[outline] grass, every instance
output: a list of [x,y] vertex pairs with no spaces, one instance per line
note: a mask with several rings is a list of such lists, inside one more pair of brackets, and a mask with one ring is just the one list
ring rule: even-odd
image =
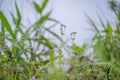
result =
[[[120,35],[119,37],[120,31],[120,12],[114,4],[117,4],[113,1],[114,2],[109,2],[110,6],[116,17],[118,23],[114,26],[112,26],[112,25],[107,19],[105,24],[99,16],[99,18],[102,28],[102,30],[100,30],[95,22],[88,16],[87,17],[90,22],[91,25],[95,32],[95,34],[93,38],[91,44],[93,45],[87,44],[85,44],[81,47],[74,43],[74,42],[76,38],[76,32],[74,32],[70,33],[70,36],[71,44],[66,47],[67,43],[64,41],[65,35],[66,25],[62,24],[60,26],[60,30],[61,36],[55,33],[50,29],[53,27],[60,22],[50,17],[52,11],[48,11],[46,14],[42,15],[49,1],[48,0],[44,0],[42,4],[43,5],[39,5],[35,2],[33,2],[34,6],[36,10],[41,16],[35,23],[30,26],[25,28],[23,27],[21,22],[22,18],[19,8],[19,7],[16,2],[15,4],[17,17],[16,17],[11,13],[10,13],[12,17],[14,25],[15,25],[15,29],[12,29],[12,27],[6,17],[2,11],[0,11],[0,19],[1,23],[0,40],[0,80],[119,80],[120,78],[120,68],[119,70],[120,64],[119,66],[120,58],[120,52],[119,47],[120,39],[119,41]],[[48,33],[51,35],[61,43],[59,44],[58,44],[53,41],[47,36],[44,34]],[[85,51],[87,51],[89,45],[93,50],[93,52],[88,55],[85,56]],[[44,28],[44,23],[48,22],[46,21],[51,21],[53,24],[49,26],[45,27]],[[68,70],[64,71],[64,67],[65,65],[69,65]],[[64,57],[65,53],[69,55],[69,58]],[[19,34],[19,39],[18,37]]]

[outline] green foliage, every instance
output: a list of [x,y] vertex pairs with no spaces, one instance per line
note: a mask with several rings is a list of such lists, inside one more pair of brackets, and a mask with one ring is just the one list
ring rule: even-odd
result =
[[5,28],[9,33],[10,34],[11,34],[13,38],[15,38],[14,34],[10,25],[3,13],[0,11],[0,18],[2,22],[2,29]]
[[36,9],[36,11],[39,11],[37,12],[42,13],[45,8],[46,7],[49,0],[44,0],[43,4],[40,6],[35,2],[33,2]]
[[[114,1],[110,2],[110,6],[112,10],[117,18],[118,22],[114,27],[107,19],[105,24],[100,16],[98,16],[102,29],[99,29],[97,25],[90,17],[86,15],[91,25],[95,32],[95,34],[92,40],[92,45],[87,45],[85,44],[81,47],[74,43],[74,42],[76,38],[76,32],[74,32],[70,33],[71,37],[70,39],[71,41],[71,46],[68,45],[69,50],[65,51],[64,48],[66,49],[66,45],[64,39],[65,35],[66,25],[61,24],[60,30],[61,36],[61,37],[50,29],[60,22],[50,17],[51,13],[51,11],[49,11],[43,15],[44,14],[42,14],[47,6],[49,0],[43,0],[43,3],[40,5],[34,1],[33,3],[36,10],[40,16],[40,18],[34,23],[28,27],[23,27],[22,23],[21,22],[22,18],[21,13],[19,9],[19,7],[15,1],[15,5],[17,17],[14,16],[13,13],[10,13],[12,17],[15,26],[14,30],[13,28],[10,24],[7,18],[1,10],[0,13],[1,28],[0,35],[0,80],[29,80],[35,77],[36,80],[119,80],[120,78],[120,68],[119,70],[120,64],[120,45],[119,47],[120,41],[120,12],[116,6],[117,5]],[[60,40],[60,45],[57,44],[53,41],[45,34],[49,34],[48,33],[58,40],[59,42]],[[85,54],[86,51],[88,46],[93,49],[93,53]],[[54,22],[53,23],[53,24],[49,26],[45,27],[44,24],[48,21]],[[68,70],[64,71],[64,67],[69,64],[69,66]],[[69,58],[64,57],[65,53],[68,53],[69,57]]]
[[[107,19],[105,24],[99,16],[99,20],[101,25],[99,26],[97,26],[97,25],[90,17],[86,15],[91,25],[95,32],[95,34],[92,40],[92,44],[91,46],[93,50],[92,55],[91,53],[92,57],[92,63],[87,57],[87,62],[82,64],[80,63],[81,64],[77,66],[77,69],[80,71],[81,71],[81,79],[94,80],[98,79],[103,80],[118,80],[120,79],[119,75],[120,77],[120,68],[119,70],[120,64],[119,66],[120,60],[120,54],[119,45],[118,45],[120,42],[120,36],[119,36],[120,34],[119,29],[120,25],[119,21],[120,22],[119,18],[120,14],[119,15],[120,11],[115,8],[117,7],[113,5],[118,5],[118,4],[112,1],[112,3],[110,3],[111,8],[115,14],[115,15],[117,18],[117,23],[114,27]],[[98,27],[102,26],[101,27],[101,28]],[[78,67],[82,67],[80,68],[78,68]]]
[[85,49],[86,46],[84,44],[83,47],[81,47],[75,44],[73,44],[72,50],[79,55],[80,54],[84,53]]
[[[0,11],[1,30],[0,35],[0,66],[0,80],[29,80],[33,78],[34,77],[39,80],[57,80],[55,79],[62,80],[68,80],[69,78],[68,73],[66,73],[63,69],[64,66],[70,64],[68,60],[68,59],[65,58],[64,53],[64,47],[65,43],[63,37],[64,39],[65,30],[66,26],[62,24],[60,29],[61,31],[61,37],[50,29],[60,22],[56,20],[51,18],[50,15],[51,15],[51,11],[49,11],[45,14],[44,15],[42,14],[47,5],[48,1],[49,0],[44,0],[42,4],[40,5],[39,5],[35,2],[33,2],[34,6],[36,10],[40,15],[40,18],[34,23],[28,27],[24,27],[22,23],[22,18],[21,13],[19,9],[19,7],[15,1],[15,5],[17,17],[14,16],[13,13],[10,13],[14,24],[15,26],[15,28],[14,28],[10,25],[9,21],[6,17],[2,11]],[[76,54],[81,55],[84,51],[84,47],[79,47],[79,46],[72,43],[73,47],[72,49],[71,47],[72,52],[71,54],[75,53]],[[47,36],[45,35],[48,34],[48,33],[58,40],[59,42],[60,40],[60,46],[53,41]],[[54,24],[46,27],[45,28],[44,24],[48,21],[54,22],[52,23]],[[74,42],[76,32],[74,32],[71,34],[71,38],[72,42]],[[76,60],[77,62],[78,60],[76,57],[74,60],[73,56],[74,57],[73,55],[71,59],[73,64],[72,65],[77,64],[73,62]],[[73,72],[74,71],[75,74],[73,74],[72,73],[71,79],[75,79],[76,76],[74,75],[76,74],[78,76],[74,69]],[[56,50],[57,48],[57,52]]]
[[[16,12],[17,16],[16,18],[12,13],[10,13],[12,17],[15,28],[13,29],[8,20],[2,11],[0,11],[0,18],[1,24],[0,41],[0,58],[1,56],[0,64],[2,65],[0,68],[0,78],[3,80],[27,80],[31,78],[33,76],[31,75],[37,76],[41,74],[41,75],[43,74],[42,72],[48,73],[45,71],[47,71],[49,67],[47,66],[49,63],[55,64],[53,60],[53,63],[49,59],[45,60],[44,59],[43,57],[47,56],[51,56],[49,54],[54,53],[50,51],[55,49],[53,48],[56,47],[57,49],[58,45],[55,42],[51,41],[49,37],[45,36],[45,35],[48,31],[53,37],[57,37],[58,40],[62,40],[61,39],[57,34],[50,30],[51,29],[51,25],[47,28],[44,27],[44,23],[47,21],[50,21],[54,23],[52,24],[55,24],[60,23],[57,20],[50,18],[51,11],[47,12],[46,14],[41,16],[34,24],[29,27],[24,28],[21,24],[22,17],[20,12],[19,7],[15,1]],[[39,14],[42,14],[47,5],[48,1],[49,0],[44,0],[41,6],[34,2],[36,10],[37,10],[38,5],[40,7],[40,11]],[[56,25],[52,25],[53,28]],[[42,76],[38,78],[42,78],[44,76]],[[52,59],[51,57],[49,58]],[[36,70],[39,69],[38,71]],[[36,74],[39,73],[38,75]],[[37,8],[36,6],[37,4]],[[52,65],[51,67],[53,67]],[[35,45],[36,44],[38,45]],[[39,68],[40,67],[42,68]]]

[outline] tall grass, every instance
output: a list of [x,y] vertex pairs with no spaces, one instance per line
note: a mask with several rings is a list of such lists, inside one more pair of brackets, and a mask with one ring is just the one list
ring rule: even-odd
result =
[[[15,26],[15,28],[13,29],[9,22],[9,21],[2,11],[0,11],[1,30],[0,33],[0,73],[0,80],[28,80],[32,79],[45,80],[54,80],[58,79],[61,80],[74,79],[74,77],[71,77],[70,79],[70,74],[63,70],[63,66],[66,64],[70,64],[72,62],[67,61],[64,56],[64,52],[63,48],[65,44],[63,37],[64,39],[64,37],[66,26],[62,24],[60,29],[61,37],[56,33],[55,33],[50,29],[53,27],[60,22],[56,20],[51,18],[50,15],[51,15],[51,11],[49,11],[45,14],[43,16],[43,13],[49,1],[48,0],[44,0],[42,4],[40,5],[34,1],[33,0],[34,7],[36,10],[41,16],[35,23],[30,26],[26,27],[23,27],[21,12],[20,13],[19,7],[15,1],[16,15],[18,16],[16,17],[12,14],[14,13],[10,13],[12,17],[13,22]],[[71,48],[72,52],[68,54],[76,55],[73,53],[75,52],[80,54],[82,50],[81,48],[73,43]],[[60,45],[51,40],[46,34],[52,35],[53,37],[59,41],[60,41]],[[44,25],[47,21],[51,21],[53,23],[51,27],[51,25],[46,27]],[[71,33],[71,39],[74,43],[75,37],[75,32]],[[74,66],[75,62],[74,64],[71,64],[71,66]],[[72,55],[73,59],[74,61],[74,57]],[[57,51],[54,50],[57,49]],[[74,62],[73,60],[72,63]]]
[[[61,24],[60,27],[60,31],[61,35],[59,35],[51,30],[51,26],[45,27],[44,24],[48,21],[54,22],[53,23],[52,27],[60,22],[50,17],[52,11],[48,11],[44,16],[43,13],[49,1],[50,0],[43,0],[43,4],[39,5],[34,1],[33,2],[34,7],[36,10],[41,16],[34,24],[25,28],[22,25],[22,18],[21,13],[19,9],[19,6],[15,3],[17,18],[11,13],[10,13],[12,17],[14,25],[15,25],[15,29],[12,29],[12,24],[11,26],[7,18],[1,10],[0,13],[0,20],[1,24],[0,39],[0,80],[53,80],[119,80],[120,78],[120,68],[119,70],[120,64],[119,65],[120,59],[120,49],[119,51],[120,45],[119,47],[120,39],[120,12],[118,4],[113,1],[109,2],[111,8],[115,15],[117,20],[117,23],[114,27],[107,19],[105,24],[99,16],[99,18],[100,24],[101,22],[102,30],[98,28],[100,27],[88,16],[87,17],[91,24],[91,25],[95,32],[95,34],[92,40],[92,45],[86,44],[80,47],[76,44],[74,42],[76,38],[76,32],[74,32],[70,33],[71,37],[70,36],[71,44],[66,47],[64,39],[65,35],[66,25]],[[93,51],[90,55],[86,56],[84,54],[87,49],[87,45],[92,47]],[[53,41],[47,36],[46,37],[46,33],[52,35],[54,39],[55,38],[60,41],[60,44],[58,44]],[[69,69],[65,71],[64,72],[63,67],[66,65],[70,65]],[[71,55],[66,59],[64,55],[65,54],[64,49],[66,50],[66,54],[67,54]]]
[[[111,9],[114,13],[114,14],[116,17],[116,24],[114,27],[107,19],[106,22],[102,22],[104,21],[100,18],[102,17],[98,17],[101,25],[99,27],[95,22],[95,21],[91,19],[88,15],[86,15],[89,21],[92,28],[93,30],[94,28],[95,34],[93,38],[91,44],[92,42],[91,48],[92,46],[93,52],[89,55],[92,55],[92,62],[88,63],[87,63],[83,65],[78,66],[78,67],[82,67],[82,69],[78,68],[78,69],[83,70],[81,73],[81,78],[85,79],[86,80],[119,80],[120,78],[120,68],[119,70],[120,64],[119,65],[120,61],[120,50],[119,48],[120,38],[119,34],[120,36],[120,12],[119,8],[120,4],[116,2],[113,0],[108,2],[110,3],[109,4]],[[90,62],[89,58],[88,59]],[[99,28],[100,27],[102,28]]]
[[[51,18],[50,15],[51,15],[51,11],[48,11],[45,15],[41,15],[41,16],[35,23],[30,26],[24,29],[21,22],[22,18],[19,8],[19,6],[15,3],[17,18],[11,13],[10,13],[12,17],[14,25],[15,25],[15,29],[13,31],[12,27],[3,12],[1,10],[0,13],[1,28],[0,35],[0,58],[1,56],[0,63],[0,78],[3,80],[27,80],[31,78],[33,74],[34,75],[38,75],[35,73],[42,73],[42,71],[46,71],[47,70],[46,66],[49,62],[49,59],[45,60],[40,56],[49,56],[50,53],[54,48],[59,46],[54,42],[49,39],[50,38],[44,35],[47,33],[48,33],[60,41],[61,41],[61,39],[57,34],[50,30],[51,26],[46,28],[45,26],[44,28],[44,24],[46,21],[50,21],[53,22],[53,28],[55,24],[59,23],[60,22],[56,20]],[[36,10],[39,14],[42,14],[48,3],[48,0],[44,0],[42,4],[43,5],[38,5],[34,0],[33,3]],[[39,66],[41,66],[41,67],[38,71]]]

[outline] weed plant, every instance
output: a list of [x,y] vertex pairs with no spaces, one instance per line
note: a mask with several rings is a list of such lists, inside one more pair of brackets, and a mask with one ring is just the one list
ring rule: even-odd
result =
[[[55,20],[50,17],[51,11],[47,12],[44,16],[42,14],[48,3],[48,0],[43,0],[43,1],[42,5],[38,5],[35,1],[33,3],[36,10],[41,16],[34,24],[28,27],[24,28],[23,27],[21,22],[22,18],[19,8],[19,6],[15,3],[17,18],[11,13],[11,14],[15,28],[13,29],[8,20],[2,11],[0,11],[0,30],[1,28],[0,35],[0,80],[119,80],[120,78],[120,68],[119,70],[120,64],[119,65],[120,59],[120,49],[119,51],[120,45],[119,47],[120,39],[120,15],[119,4],[114,2],[115,1],[110,1],[109,3],[112,10],[114,12],[117,19],[117,24],[113,27],[111,24],[107,19],[105,24],[99,16],[99,19],[101,24],[102,30],[100,30],[92,19],[88,16],[87,17],[96,33],[95,34],[92,41],[92,45],[86,44],[80,47],[76,44],[74,42],[76,38],[76,32],[74,32],[70,33],[71,37],[70,36],[71,43],[72,44],[68,46],[68,50],[67,48],[64,39],[65,35],[66,25],[62,24],[60,26],[60,34],[62,35],[58,35],[51,30],[51,26],[45,27],[44,24],[48,21],[54,22],[53,23],[52,27],[54,27],[54,25],[59,24],[59,21]],[[91,46],[91,47],[94,51],[89,55],[93,55],[92,56],[86,56],[84,55],[86,50],[87,50],[86,46]],[[48,33],[58,40],[60,41],[60,45],[57,44],[53,41],[47,36],[44,34]],[[64,71],[63,66],[66,66],[64,65],[69,65],[68,70]],[[70,54],[69,58],[65,58],[64,54]]]
[[[65,45],[63,40],[65,32],[66,26],[62,24],[60,29],[61,37],[55,33],[51,30],[51,26],[49,27],[45,27],[44,24],[48,21],[54,22],[53,23],[52,27],[60,22],[56,20],[51,18],[50,17],[51,11],[50,11],[44,15],[42,15],[43,12],[47,5],[48,1],[49,0],[44,0],[42,4],[43,5],[38,5],[34,0],[33,3],[36,10],[41,16],[35,23],[28,27],[23,27],[22,22],[21,24],[22,18],[21,14],[19,8],[19,7],[16,2],[15,4],[17,17],[14,16],[13,13],[10,13],[12,17],[15,28],[13,29],[8,20],[2,11],[0,11],[0,20],[1,24],[0,29],[1,29],[0,34],[0,74],[0,80],[37,80],[35,79],[40,80],[67,80],[68,78],[66,71],[63,71],[63,66],[67,61],[66,62],[64,61],[63,46]],[[47,36],[44,34],[47,34],[45,33],[50,34],[55,38],[61,42],[60,45],[57,44],[53,41]],[[75,40],[74,35],[77,33],[72,33],[71,36],[72,36],[71,39],[73,41]],[[55,51],[56,47],[58,49],[57,52]],[[46,60],[45,57],[48,57]],[[77,47],[73,48],[76,49],[76,48]],[[72,53],[73,55],[73,50]]]
[[[120,38],[119,34],[120,36],[119,30],[120,32],[120,4],[117,2],[113,0],[112,0],[108,2],[110,3],[109,4],[111,9],[114,13],[116,17],[116,24],[114,25],[107,20],[105,21],[107,22],[103,22],[103,21],[100,16],[99,19],[101,26],[98,26],[90,17],[86,15],[90,23],[90,26],[91,24],[93,31],[94,29],[95,34],[93,38],[91,44],[92,42],[91,48],[92,46],[93,52],[89,55],[92,55],[92,60],[89,59],[91,58],[87,58],[87,62],[86,65],[84,62],[84,65],[81,65],[81,62],[79,67],[78,65],[78,69],[80,69],[82,71],[81,74],[81,79],[84,80],[119,80],[120,78],[120,70],[119,66],[120,68],[119,62],[120,64],[120,50],[119,45],[120,41],[119,37]],[[100,28],[98,27],[102,27],[102,31]],[[82,69],[79,68],[80,66]],[[88,63],[89,60],[90,63]]]

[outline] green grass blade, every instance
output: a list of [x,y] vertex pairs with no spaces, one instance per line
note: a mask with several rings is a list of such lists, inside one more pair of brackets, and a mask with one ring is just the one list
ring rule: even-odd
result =
[[49,29],[50,28],[45,28],[46,32],[47,31],[55,37],[61,41],[62,41],[61,37],[54,32]]
[[17,23],[18,21],[17,26],[19,26],[21,21],[21,16],[20,11],[18,7],[16,1],[15,4],[17,15],[17,21],[18,19]]
[[56,23],[59,23],[59,21],[55,19],[51,18],[48,18],[49,21],[52,21]]
[[11,12],[12,19],[14,24],[17,25],[17,20]]
[[35,8],[37,12],[41,13],[42,11],[40,6],[34,1],[33,3]]
[[2,29],[1,28],[2,32],[1,30],[1,36],[5,36],[5,31],[3,27],[1,27]]
[[111,26],[109,22],[107,22],[107,23],[108,35],[111,36],[113,31]]
[[35,31],[42,26],[43,23],[48,20],[49,17],[51,13],[51,11],[46,14],[41,18],[36,21],[31,27],[33,27],[33,31]]
[[100,16],[98,15],[99,20],[103,28],[106,29],[106,27]]
[[84,49],[75,44],[73,44],[72,50],[77,54],[82,54],[84,51]]
[[53,48],[54,44],[48,39],[43,36],[42,39],[41,45],[42,44],[51,49]]
[[8,32],[12,35],[12,37],[16,39],[11,27],[7,19],[1,11],[0,12],[0,18],[2,22],[2,24],[3,26],[1,27],[5,27]]
[[43,11],[47,5],[47,4],[49,0],[44,0],[44,1],[41,8],[41,12],[43,12]]
[[85,14],[87,18],[89,21],[90,25],[92,25],[92,26],[99,35],[100,33],[100,32],[95,23],[87,14]]

